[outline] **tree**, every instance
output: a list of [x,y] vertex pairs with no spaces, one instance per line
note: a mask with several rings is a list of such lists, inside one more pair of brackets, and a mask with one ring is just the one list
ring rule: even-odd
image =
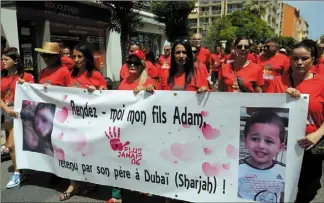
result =
[[297,42],[293,37],[289,37],[279,36],[274,38],[278,41],[280,47],[283,47],[284,48],[289,52]]
[[229,42],[233,42],[237,37],[241,37],[243,36],[248,37],[254,41],[261,41],[269,38],[274,36],[274,32],[272,28],[264,21],[259,17],[245,10],[235,11],[230,15],[219,18],[214,21],[210,29],[209,33],[207,37],[207,43],[217,43],[221,40],[225,40]]
[[266,1],[246,1],[248,2],[244,4],[244,10],[249,12],[254,15],[260,18],[264,15],[265,15],[267,9],[270,5],[268,0],[268,2]]
[[143,2],[137,1],[102,1],[103,4],[110,7],[112,9],[111,28],[114,31],[120,34],[120,43],[122,51],[122,62],[125,62],[127,50],[127,43],[129,39],[130,34],[135,31],[139,28],[143,26],[142,19],[138,12],[135,11],[140,9],[144,6]]
[[177,39],[183,38],[187,38],[189,34],[188,21],[188,17],[191,12],[195,6],[195,1],[151,1],[151,9],[152,13],[156,15],[155,19],[159,22],[165,24],[165,34],[168,41],[173,42]]

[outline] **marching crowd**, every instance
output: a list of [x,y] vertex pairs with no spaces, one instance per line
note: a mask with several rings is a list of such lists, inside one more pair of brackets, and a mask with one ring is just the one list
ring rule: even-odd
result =
[[[143,47],[138,43],[131,43],[129,47],[129,53],[125,64],[120,69],[120,83],[117,90],[132,90],[136,94],[141,91],[147,91],[152,93],[156,90],[194,91],[198,94],[208,92],[286,93],[293,97],[299,98],[301,94],[309,94],[309,105],[305,137],[297,141],[300,147],[305,148],[305,152],[300,175],[296,203],[306,203],[312,201],[321,187],[320,181],[322,174],[322,162],[324,158],[324,105],[324,44],[319,44],[311,40],[304,40],[298,43],[288,52],[278,44],[276,40],[270,39],[262,44],[256,44],[246,37],[240,37],[233,42],[231,51],[226,55],[224,49],[220,44],[216,44],[212,53],[202,45],[203,37],[199,34],[194,34],[190,40],[178,40],[164,47],[164,54],[156,58],[149,47]],[[47,67],[41,70],[36,81],[30,73],[26,73],[16,47],[5,48],[5,38],[1,38],[1,47],[2,62],[1,69],[1,106],[6,134],[6,144],[1,147],[1,154],[9,152],[15,171],[7,185],[7,189],[17,187],[24,179],[24,173],[19,171],[16,167],[16,163],[13,136],[13,121],[18,115],[13,109],[16,84],[21,84],[26,82],[43,84],[45,89],[50,85],[84,88],[91,92],[98,90],[104,91],[108,89],[108,85],[103,75],[98,70],[92,53],[86,44],[78,44],[72,49],[55,42],[45,42],[43,47],[35,49],[44,61]],[[83,190],[93,191],[97,186],[93,184],[79,182],[71,180],[67,190],[58,197],[62,201],[66,200]],[[122,202],[122,189],[113,188],[111,198],[106,202],[113,203]],[[53,179],[59,180],[56,176],[52,175]],[[166,198],[166,202],[173,201]],[[37,123],[34,124],[37,132]]]

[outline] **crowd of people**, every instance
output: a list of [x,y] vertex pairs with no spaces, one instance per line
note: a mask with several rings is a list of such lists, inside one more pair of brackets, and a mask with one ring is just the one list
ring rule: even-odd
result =
[[[138,43],[130,43],[129,50],[126,62],[120,69],[120,83],[117,90],[131,90],[136,94],[141,91],[147,91],[152,93],[156,90],[181,91],[194,91],[198,94],[206,92],[277,93],[286,93],[293,97],[299,98],[301,94],[309,94],[309,105],[305,137],[297,141],[300,147],[305,148],[305,152],[300,175],[296,203],[306,203],[312,201],[321,187],[320,181],[322,174],[322,164],[324,154],[314,152],[316,147],[324,144],[324,114],[323,110],[324,98],[324,44],[319,45],[313,40],[304,40],[294,45],[290,54],[273,39],[269,39],[263,44],[256,45],[247,37],[237,38],[233,43],[231,51],[226,55],[223,48],[220,44],[216,44],[212,53],[207,48],[203,47],[203,35],[196,33],[188,40],[183,39],[177,40],[170,45],[164,46],[164,53],[156,59],[150,47],[143,47]],[[40,71],[38,81],[34,81],[33,76],[25,71],[16,47],[11,47],[1,50],[2,57],[1,76],[1,108],[3,113],[7,140],[5,145],[0,148],[2,153],[9,152],[15,171],[6,188],[12,188],[18,186],[24,179],[24,175],[16,167],[16,163],[13,136],[13,121],[18,115],[13,109],[16,83],[35,82],[42,84],[46,88],[50,85],[84,88],[91,92],[98,90],[103,91],[109,89],[105,78],[96,67],[92,51],[84,44],[78,44],[72,50],[55,42],[45,42],[42,48],[35,49],[44,61],[47,67]],[[67,190],[60,195],[59,200],[64,201],[83,190],[93,191],[97,186],[93,184],[79,182],[71,180]],[[113,203],[122,202],[122,189],[113,188],[111,198],[106,202]],[[53,179],[60,179],[53,174]],[[173,201],[166,198],[166,202]],[[1,48],[5,47],[3,43]]]

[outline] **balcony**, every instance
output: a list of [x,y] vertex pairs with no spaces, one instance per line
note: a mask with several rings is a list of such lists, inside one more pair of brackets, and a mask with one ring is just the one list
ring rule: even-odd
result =
[[217,11],[212,11],[211,15],[213,16],[217,16],[221,15],[221,11],[219,10]]
[[209,11],[203,11],[205,12],[200,12],[199,15],[201,17],[205,16],[209,16],[210,15]]

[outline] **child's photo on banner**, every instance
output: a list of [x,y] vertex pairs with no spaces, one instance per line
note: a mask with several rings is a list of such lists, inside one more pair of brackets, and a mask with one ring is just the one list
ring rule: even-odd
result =
[[244,107],[241,108],[240,125],[240,140],[238,188],[238,197],[241,198],[258,202],[277,203],[284,202],[285,178],[287,146],[287,137],[288,133],[286,129],[288,128],[289,108],[264,108]]
[[38,102],[23,100],[22,105],[21,111],[21,115],[23,131],[23,150],[45,154],[54,157],[52,142],[51,141],[51,136],[53,128],[53,121],[56,107],[54,104]]

